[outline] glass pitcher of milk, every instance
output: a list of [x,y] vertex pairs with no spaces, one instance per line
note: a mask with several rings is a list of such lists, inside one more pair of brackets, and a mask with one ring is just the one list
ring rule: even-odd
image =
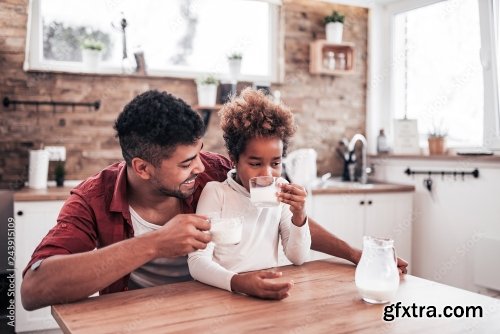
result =
[[355,283],[361,296],[364,301],[377,304],[386,303],[394,299],[399,285],[399,275],[397,267],[397,259],[394,246],[394,241],[390,239],[382,239],[369,236],[364,236],[363,241],[363,248],[362,255],[355,272]]

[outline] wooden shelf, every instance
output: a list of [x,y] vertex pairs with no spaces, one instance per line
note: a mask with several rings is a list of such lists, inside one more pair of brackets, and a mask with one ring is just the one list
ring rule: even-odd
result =
[[[356,74],[354,71],[355,47],[354,43],[347,42],[337,43],[330,43],[325,40],[316,40],[310,44],[310,73],[315,74],[322,74],[339,76]],[[330,69],[325,66],[325,62],[328,52],[333,52],[335,59],[335,69]],[[339,64],[339,60],[338,55],[342,53],[345,57],[345,69],[338,68]]]

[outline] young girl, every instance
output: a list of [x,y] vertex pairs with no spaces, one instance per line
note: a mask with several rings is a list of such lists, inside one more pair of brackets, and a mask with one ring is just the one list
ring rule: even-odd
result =
[[278,194],[279,206],[267,208],[259,208],[250,203],[249,182],[250,178],[258,176],[269,176],[280,177],[282,169],[282,159],[285,155],[289,140],[295,130],[293,115],[288,108],[271,102],[263,93],[247,88],[241,94],[223,107],[219,113],[226,147],[234,167],[229,173],[225,182],[208,182],[201,195],[197,208],[197,214],[209,214],[213,212],[238,212],[243,218],[243,231],[241,241],[236,245],[221,245],[210,242],[206,249],[190,253],[188,261],[190,273],[196,280],[223,289],[269,299],[281,299],[287,297],[294,282],[271,280],[282,275],[276,272],[247,272],[276,267],[278,263],[278,243],[280,237],[286,257],[294,264],[300,265],[307,259],[311,243],[308,221],[305,211],[306,192],[303,187],[293,184],[282,184]]

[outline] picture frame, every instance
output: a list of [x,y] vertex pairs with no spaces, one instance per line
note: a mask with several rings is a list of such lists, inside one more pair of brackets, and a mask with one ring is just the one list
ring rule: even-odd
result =
[[409,155],[420,154],[419,139],[418,127],[418,123],[416,119],[409,119],[406,118],[402,119],[394,119],[393,127],[394,131],[394,145],[393,152],[394,154]]

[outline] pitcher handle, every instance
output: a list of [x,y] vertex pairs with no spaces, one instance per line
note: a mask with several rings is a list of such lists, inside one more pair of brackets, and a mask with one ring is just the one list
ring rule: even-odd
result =
[[395,247],[392,247],[394,256],[394,258],[396,265],[396,269],[397,267],[397,259]]

